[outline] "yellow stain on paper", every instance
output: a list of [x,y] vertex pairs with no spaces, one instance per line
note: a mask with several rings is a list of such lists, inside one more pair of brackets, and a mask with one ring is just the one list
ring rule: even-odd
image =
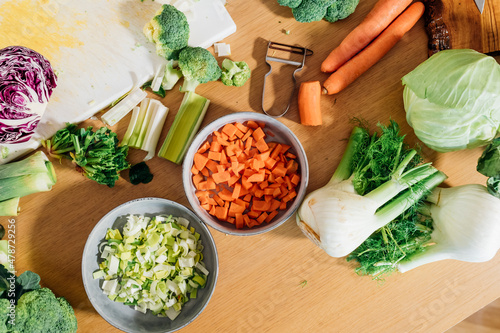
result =
[[75,48],[84,44],[74,36],[75,32],[82,27],[85,23],[74,19],[67,22],[59,22],[61,16],[60,11],[62,10],[57,0],[9,0],[0,5],[0,48],[12,45],[18,45],[30,48],[45,56],[49,61],[57,63],[60,53],[60,47]]

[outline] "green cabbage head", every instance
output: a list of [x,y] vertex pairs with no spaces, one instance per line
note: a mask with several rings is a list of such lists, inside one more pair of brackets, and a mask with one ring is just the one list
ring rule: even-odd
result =
[[427,146],[439,152],[448,152],[485,145],[495,138],[500,126],[500,66],[494,58],[469,49],[444,50],[436,53],[408,74],[401,79],[404,86],[404,105],[408,123],[414,130],[417,137]]

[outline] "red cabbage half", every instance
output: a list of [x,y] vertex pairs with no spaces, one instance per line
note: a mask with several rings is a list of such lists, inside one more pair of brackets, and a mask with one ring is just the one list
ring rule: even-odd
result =
[[56,76],[49,61],[45,57],[33,50],[20,46],[10,46],[0,50],[0,144],[9,144],[26,142],[30,139],[42,116],[53,90],[56,86]]

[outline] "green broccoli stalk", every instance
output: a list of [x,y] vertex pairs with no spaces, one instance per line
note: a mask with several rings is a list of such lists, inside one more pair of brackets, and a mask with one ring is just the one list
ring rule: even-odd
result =
[[180,89],[181,92],[195,91],[196,87],[200,84],[212,81],[217,81],[221,75],[221,70],[214,56],[207,50],[201,47],[184,47],[179,54],[179,59],[178,64],[184,77],[184,81]]
[[156,14],[143,28],[143,32],[149,41],[156,44],[156,48],[157,54],[169,60],[178,58],[180,50],[187,46],[190,30],[185,14],[175,8],[174,6],[165,4],[161,8]]
[[162,82],[162,88],[165,90],[172,90],[175,85],[179,80],[182,76],[182,72],[181,71],[178,67],[178,61],[170,60],[167,64],[165,68],[165,73]]
[[360,0],[277,0],[279,5],[288,7],[292,9],[292,13],[296,21],[301,22],[308,22],[319,21],[323,19],[329,22],[334,22],[345,18],[354,12]]
[[227,58],[222,61],[222,69],[221,80],[224,85],[229,86],[234,86],[239,87],[244,85],[246,81],[250,78],[251,71],[247,63],[243,61],[239,62],[235,62]]

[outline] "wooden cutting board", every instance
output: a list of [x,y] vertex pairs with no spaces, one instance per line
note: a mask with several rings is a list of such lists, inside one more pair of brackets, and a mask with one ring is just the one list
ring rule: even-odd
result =
[[473,0],[442,0],[444,8],[443,13],[443,19],[447,26],[451,36],[452,48],[457,49],[464,48],[468,48],[485,53],[500,51],[500,0],[486,0],[482,15]]

